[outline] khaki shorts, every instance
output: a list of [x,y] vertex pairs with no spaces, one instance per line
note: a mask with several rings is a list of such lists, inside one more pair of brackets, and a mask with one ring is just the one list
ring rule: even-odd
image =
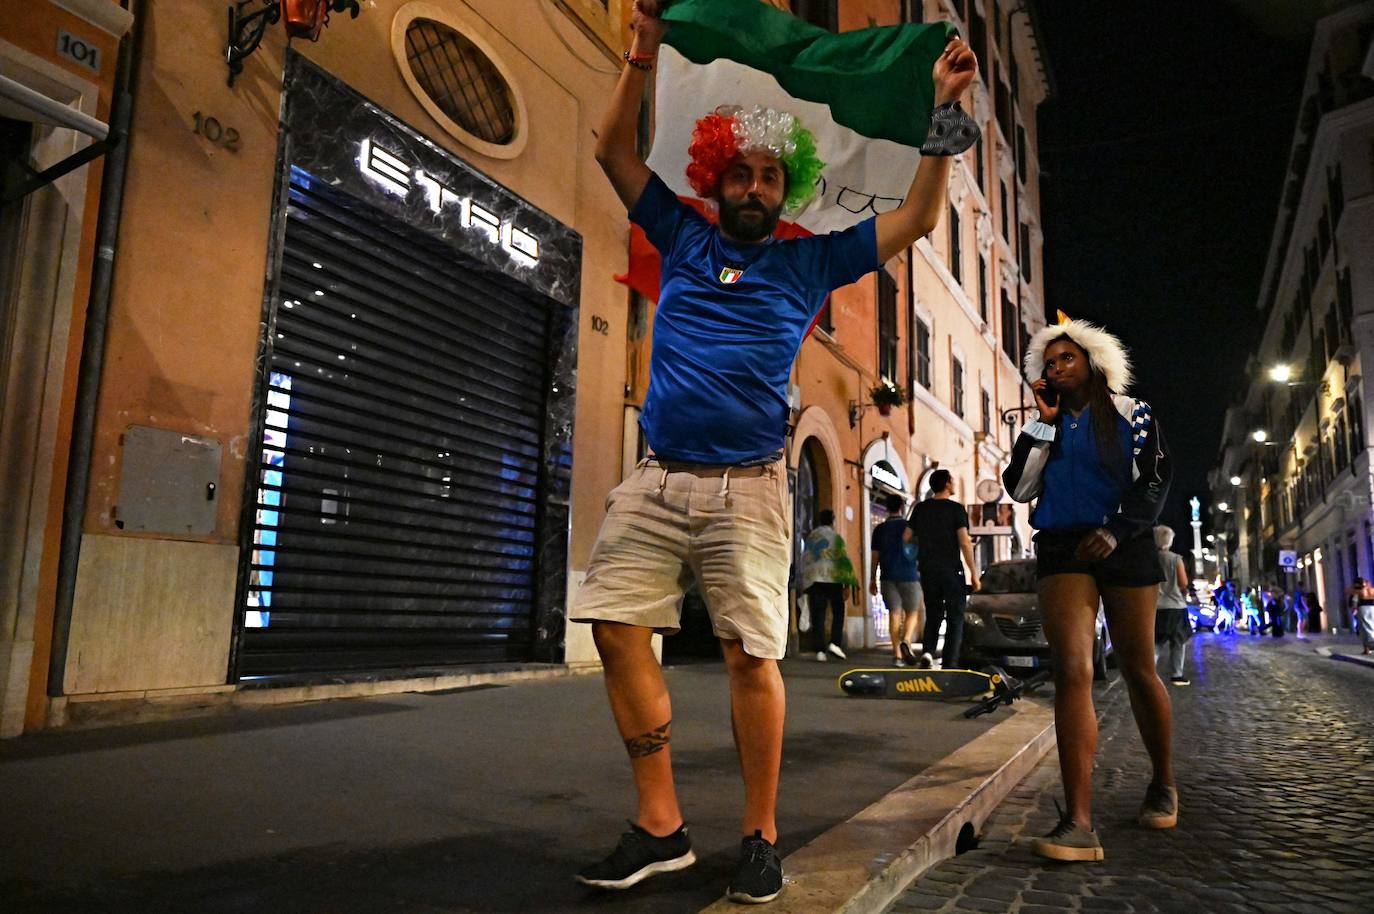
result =
[[650,628],[665,635],[678,632],[683,594],[695,579],[707,607],[715,634],[722,639],[742,641],[744,652],[761,659],[781,659],[785,654],[788,620],[787,589],[791,552],[791,513],[786,472],[782,460],[763,467],[700,468],[682,469],[676,464],[643,463],[607,497],[607,513],[593,551],[586,578],[576,596],[570,621],[611,621]]

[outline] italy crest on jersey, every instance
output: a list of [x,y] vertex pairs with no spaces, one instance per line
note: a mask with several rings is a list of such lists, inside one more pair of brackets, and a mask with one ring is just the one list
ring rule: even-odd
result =
[[745,271],[741,268],[735,268],[727,266],[722,268],[719,279],[722,284],[732,284],[737,282]]

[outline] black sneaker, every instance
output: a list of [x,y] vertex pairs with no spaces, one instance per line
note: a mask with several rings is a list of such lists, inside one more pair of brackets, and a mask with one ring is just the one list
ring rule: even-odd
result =
[[756,831],[753,836],[742,838],[741,858],[728,890],[727,897],[733,901],[743,903],[766,903],[776,898],[782,889],[783,881],[782,861],[774,845],[762,837],[761,831]]
[[687,827],[685,823],[674,832],[664,837],[656,837],[631,822],[631,830],[623,834],[615,850],[605,859],[582,870],[575,877],[578,882],[599,888],[618,890],[628,888],[655,874],[683,869],[695,862]]
[[904,640],[899,643],[900,656],[909,664],[914,665],[917,663],[918,659],[912,648],[911,644]]

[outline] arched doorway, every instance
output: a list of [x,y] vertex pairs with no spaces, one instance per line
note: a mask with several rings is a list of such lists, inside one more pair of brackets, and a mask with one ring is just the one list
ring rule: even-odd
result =
[[857,544],[852,550],[863,555],[861,580],[866,598],[861,642],[859,632],[846,632],[850,644],[862,643],[868,648],[888,643],[888,610],[881,596],[867,595],[866,585],[872,579],[873,563],[877,560],[871,549],[873,529],[889,516],[884,503],[888,495],[895,494],[903,498],[906,504],[902,514],[907,514],[913,501],[912,488],[909,477],[901,460],[886,438],[880,438],[869,445],[863,453],[864,483],[865,494],[862,503],[861,544]]

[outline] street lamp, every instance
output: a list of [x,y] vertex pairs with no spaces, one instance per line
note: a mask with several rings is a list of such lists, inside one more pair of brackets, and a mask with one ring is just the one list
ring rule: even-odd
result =
[[1269,369],[1269,376],[1271,380],[1280,383],[1289,383],[1293,376],[1292,366],[1285,364],[1279,364]]
[[1230,510],[1229,506],[1227,502],[1219,502],[1216,506],[1217,509],[1222,512],[1226,512]]
[[1254,441],[1261,444],[1266,443],[1268,440],[1269,436],[1267,431],[1263,429],[1258,429],[1253,432],[1251,436]]
[[1237,475],[1230,476],[1230,481],[1231,485],[1236,486],[1240,486],[1243,481],[1241,477]]

